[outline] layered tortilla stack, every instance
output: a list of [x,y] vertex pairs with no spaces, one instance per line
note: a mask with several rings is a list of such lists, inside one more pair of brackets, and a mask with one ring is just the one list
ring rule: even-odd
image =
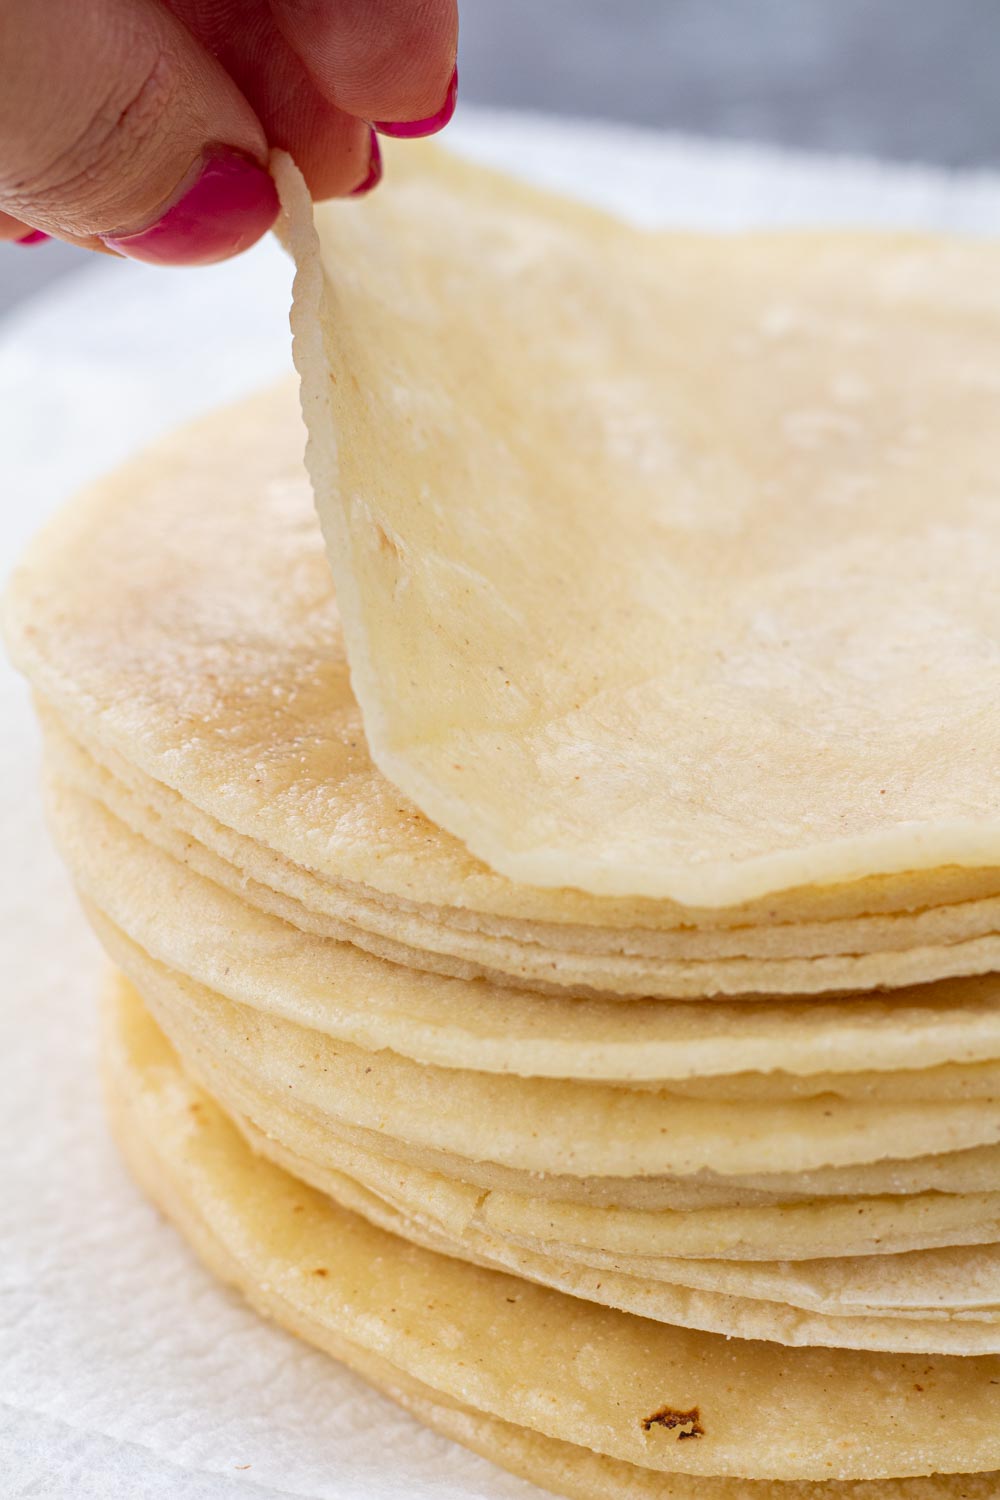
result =
[[8,599],[8,639],[39,698],[51,827],[117,975],[105,1004],[111,1116],[135,1173],[208,1263],[270,1316],[347,1362],[436,1428],[560,1494],[691,1500],[991,1500],[1000,1486],[1000,598],[992,581],[1000,548],[1000,256],[991,245],[863,236],[763,236],[722,241],[652,235],[419,150],[370,204],[322,209],[316,234],[292,167],[282,167],[288,238],[299,264],[294,325],[322,537],[304,467],[296,392],[283,387],[174,436],[80,499],[34,547]]

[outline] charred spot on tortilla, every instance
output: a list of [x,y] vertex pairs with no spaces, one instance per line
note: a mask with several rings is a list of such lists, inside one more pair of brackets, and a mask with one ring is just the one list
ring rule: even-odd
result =
[[689,1438],[699,1438],[705,1435],[705,1430],[701,1423],[699,1407],[695,1406],[685,1412],[665,1404],[655,1412],[640,1421],[643,1432],[649,1433],[653,1427],[661,1427],[668,1430],[681,1429],[677,1434],[678,1441]]

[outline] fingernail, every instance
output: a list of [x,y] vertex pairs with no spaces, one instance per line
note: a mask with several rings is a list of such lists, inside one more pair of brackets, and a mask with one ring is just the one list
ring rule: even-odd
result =
[[412,139],[428,136],[441,130],[448,124],[454,114],[457,100],[458,75],[457,66],[453,72],[443,104],[436,114],[421,120],[409,122],[375,122],[375,129],[388,136],[403,139]]
[[33,230],[13,242],[16,244],[26,246],[36,245],[49,240],[50,236],[43,231]]
[[192,169],[172,204],[146,229],[128,235],[110,234],[101,237],[107,247],[131,259],[162,265],[201,265],[223,260],[244,250],[257,241],[273,224],[280,209],[275,186],[267,171],[243,153],[227,148],[216,148],[206,152]]
[[349,196],[361,196],[372,190],[381,181],[383,170],[381,152],[379,142],[373,128],[370,133],[370,151],[368,172],[365,178],[351,192]]

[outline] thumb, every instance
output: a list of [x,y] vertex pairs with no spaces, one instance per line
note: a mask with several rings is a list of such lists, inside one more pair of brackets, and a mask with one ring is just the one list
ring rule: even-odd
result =
[[92,248],[109,247],[134,258],[164,263],[195,264],[222,259],[249,246],[272,225],[279,206],[266,166],[268,149],[263,127],[234,81],[157,0],[5,0],[0,5],[0,210],[12,219]]

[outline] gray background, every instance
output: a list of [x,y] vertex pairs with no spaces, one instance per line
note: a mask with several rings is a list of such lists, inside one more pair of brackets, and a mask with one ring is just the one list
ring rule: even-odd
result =
[[[949,166],[1000,166],[1000,0],[466,0],[462,0],[461,97],[473,102],[632,122],[674,130],[765,141],[812,149],[927,161]],[[0,312],[58,275],[79,271],[89,257],[68,247],[52,244],[30,249],[0,245]]]

